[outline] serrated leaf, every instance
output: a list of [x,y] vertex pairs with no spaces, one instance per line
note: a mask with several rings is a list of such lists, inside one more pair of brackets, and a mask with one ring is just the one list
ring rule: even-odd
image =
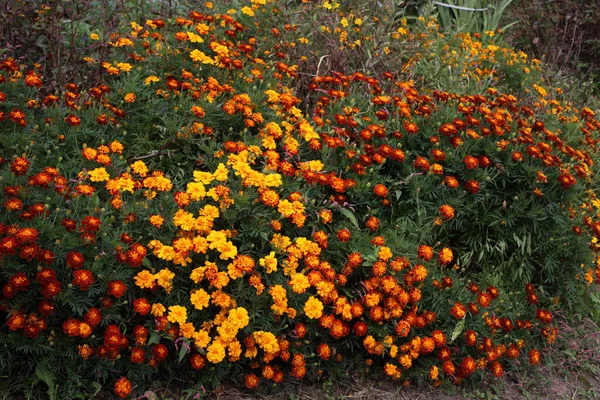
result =
[[356,228],[360,229],[356,217],[353,212],[349,210],[344,208],[340,208],[339,210],[343,215],[347,217]]

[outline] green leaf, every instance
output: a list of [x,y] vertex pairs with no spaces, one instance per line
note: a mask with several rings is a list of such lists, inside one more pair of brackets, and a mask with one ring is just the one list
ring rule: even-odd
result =
[[189,347],[188,346],[187,341],[183,344],[182,343],[181,348],[179,351],[178,363],[182,363],[181,362],[187,353]]
[[349,210],[344,208],[340,208],[339,211],[350,220],[353,225],[358,229],[360,229],[356,217],[353,212]]
[[453,342],[460,334],[464,329],[465,324],[465,320],[464,318],[460,320],[455,327],[453,332],[451,338],[450,342]]
[[55,381],[56,377],[53,371],[49,370],[44,364],[39,363],[36,368],[35,372],[37,377],[42,381],[47,384],[48,388],[47,394],[48,394],[51,400],[56,399],[55,386]]
[[158,332],[153,332],[150,337],[148,341],[148,346],[152,345],[153,344],[159,343],[160,341],[161,336],[160,335]]

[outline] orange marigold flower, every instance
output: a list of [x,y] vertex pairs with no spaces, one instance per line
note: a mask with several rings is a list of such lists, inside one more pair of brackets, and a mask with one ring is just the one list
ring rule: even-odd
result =
[[449,220],[455,217],[455,211],[453,207],[447,204],[444,204],[438,208],[438,211],[444,219],[448,221]]
[[373,187],[373,191],[376,196],[383,197],[387,197],[388,193],[388,189],[382,184],[376,184],[374,188]]
[[127,378],[123,376],[115,383],[114,388],[114,392],[117,396],[121,398],[125,398],[128,397],[132,390],[132,386],[130,382]]
[[337,235],[338,240],[341,242],[348,242],[351,238],[351,234],[350,230],[346,228],[341,228],[343,229],[338,230]]
[[453,259],[454,258],[453,253],[451,249],[447,247],[445,247],[440,250],[439,254],[438,261],[441,265],[448,265]]
[[418,257],[424,260],[425,261],[429,261],[433,258],[434,254],[433,249],[431,246],[425,245],[420,245],[417,252]]
[[462,319],[466,316],[467,309],[464,305],[458,302],[457,301],[451,309],[450,313],[457,319]]

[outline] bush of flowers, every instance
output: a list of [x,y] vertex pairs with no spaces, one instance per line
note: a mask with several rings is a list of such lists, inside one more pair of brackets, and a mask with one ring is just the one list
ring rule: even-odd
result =
[[387,8],[343,7],[334,2],[287,4],[255,0],[238,4],[204,4],[202,9],[171,20],[154,19],[132,24],[119,35],[101,37],[113,50],[85,58],[90,71],[103,71],[103,83],[74,82],[50,92],[38,68],[5,58],[0,64],[0,101],[2,214],[0,218],[0,344],[0,373],[12,382],[4,391],[38,397],[43,390],[51,397],[91,396],[106,387],[122,398],[142,392],[157,379],[179,378],[189,385],[215,386],[225,380],[238,379],[251,389],[261,384],[339,376],[350,370],[378,373],[403,383],[427,381],[434,385],[502,375],[506,370],[540,363],[541,351],[558,336],[552,313],[560,309],[594,314],[592,284],[600,279],[594,248],[600,233],[594,182],[598,121],[592,109],[573,105],[560,89],[548,87],[540,78],[540,63],[501,45],[496,32],[444,36],[433,18],[422,17],[409,24]]

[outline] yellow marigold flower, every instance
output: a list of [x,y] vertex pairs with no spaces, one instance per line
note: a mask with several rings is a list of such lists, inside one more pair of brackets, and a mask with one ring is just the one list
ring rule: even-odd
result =
[[203,289],[199,289],[194,291],[193,291],[190,297],[191,302],[194,306],[196,309],[201,310],[204,308],[208,307],[210,299],[210,297],[208,293]]
[[275,252],[271,251],[270,254],[264,257],[259,259],[259,264],[266,269],[267,274],[269,274],[276,271],[277,269],[278,260],[275,257]]
[[189,194],[192,200],[197,201],[204,198],[206,194],[206,191],[204,185],[200,182],[191,182],[187,184],[187,186],[186,193]]
[[124,97],[124,101],[127,103],[131,103],[135,102],[136,98],[136,97],[135,93],[127,93]]
[[211,339],[208,332],[202,329],[194,333],[193,338],[194,340],[194,344],[198,347],[203,349],[207,346]]
[[322,316],[324,307],[320,300],[313,296],[311,296],[306,302],[304,306],[304,311],[307,317],[311,319],[317,319]]
[[163,316],[166,311],[166,308],[160,303],[156,303],[152,305],[151,309],[151,313],[154,317],[158,317]]
[[181,228],[182,230],[189,231],[193,229],[195,225],[196,221],[192,214],[183,210],[184,209],[178,209],[173,218],[173,222],[175,226]]
[[292,215],[295,211],[294,207],[290,201],[286,199],[282,199],[284,200],[280,200],[278,206],[278,210],[284,217],[288,217]]
[[204,41],[204,39],[202,37],[195,33],[191,32],[187,32],[187,36],[190,42],[195,43],[203,43]]
[[344,27],[348,27],[349,24],[347,18],[346,19],[345,17],[341,19],[340,24]]
[[149,171],[146,165],[143,161],[139,160],[130,165],[131,170],[142,177],[145,177]]
[[162,216],[154,214],[150,216],[150,223],[157,228],[162,226],[164,222],[164,218]]
[[100,39],[99,35],[95,33],[91,33],[89,36],[90,39],[94,41],[98,41]]
[[200,215],[208,218],[213,220],[218,218],[220,214],[219,209],[216,207],[212,205],[207,205],[200,209],[199,211]]
[[282,184],[282,179],[280,174],[269,174],[264,177],[263,182],[264,186],[269,187],[280,187]]
[[275,235],[274,233],[272,240],[270,241],[271,245],[281,252],[283,252],[291,245],[291,241],[289,237],[276,233]]
[[186,323],[187,319],[187,311],[185,307],[179,305],[169,306],[169,312],[167,318],[169,322],[174,323],[179,323],[180,325]]
[[193,174],[195,183],[196,182],[200,182],[205,185],[209,185],[213,180],[213,174],[209,172],[201,171],[194,171]]
[[207,352],[207,360],[212,363],[216,364],[222,361],[226,355],[224,346],[219,342],[217,341],[213,341],[213,343],[208,347]]
[[378,254],[378,258],[383,261],[388,261],[392,256],[393,255],[391,250],[389,247],[383,246],[379,249]]
[[133,66],[131,64],[123,62],[119,62],[121,63],[117,63],[116,66],[118,68],[122,71],[127,72],[131,71],[133,68]]
[[180,335],[187,339],[192,339],[195,333],[195,329],[193,323],[185,322],[187,323],[181,324],[180,325]]
[[253,333],[254,340],[255,340],[257,345],[263,349],[267,354],[274,354],[281,350],[276,337],[273,333],[264,331],[258,331]]
[[225,260],[234,258],[237,254],[237,247],[233,245],[234,244],[228,241],[227,242],[219,244],[217,247],[217,251],[221,253],[219,257],[221,259]]
[[289,284],[292,288],[292,290],[296,293],[305,293],[308,288],[310,287],[310,283],[308,279],[304,274],[300,273],[296,273],[294,274],[293,274]]
[[175,276],[175,274],[167,268],[164,268],[154,275],[156,276],[157,282],[158,285],[165,289],[169,289],[171,286],[171,281]]
[[254,11],[250,7],[246,6],[241,9],[241,10],[243,14],[251,17],[255,15]]
[[159,249],[155,251],[155,255],[159,258],[163,260],[169,261],[173,260],[173,259],[175,255],[175,251],[173,247],[171,246],[164,245],[159,248]]
[[194,269],[193,269],[190,275],[190,279],[195,283],[197,284],[201,282],[204,278],[204,273],[206,269],[206,267],[198,267]]
[[248,313],[246,309],[242,307],[238,307],[233,309],[229,311],[228,321],[236,327],[236,328],[241,329],[245,327],[249,324],[249,317]]
[[89,177],[92,182],[99,182],[106,181],[110,179],[110,175],[108,173],[105,168],[97,168],[93,170],[88,172]]
[[150,85],[152,83],[161,81],[159,80],[161,79],[156,76],[150,76],[146,78],[145,79],[144,81],[145,85]]
[[207,56],[206,54],[199,50],[195,49],[190,52],[190,58],[195,62],[201,62],[204,64],[211,64],[211,65],[215,63],[213,59]]
[[223,182],[227,180],[229,171],[225,166],[224,164],[220,163],[217,168],[213,174],[213,178],[218,181]]
[[146,270],[142,270],[134,278],[136,286],[137,286],[142,289],[151,288],[153,287],[155,281],[155,277],[150,271]]
[[127,177],[121,177],[116,180],[116,186],[115,184],[116,189],[123,192],[128,191],[131,193],[134,193],[135,183],[133,180]]

